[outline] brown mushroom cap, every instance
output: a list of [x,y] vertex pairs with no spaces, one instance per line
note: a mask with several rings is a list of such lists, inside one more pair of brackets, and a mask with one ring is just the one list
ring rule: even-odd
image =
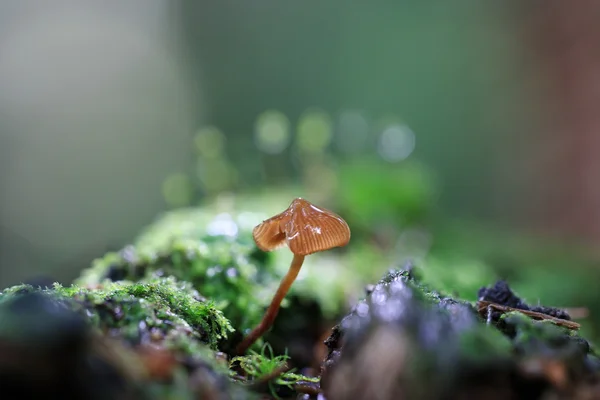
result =
[[253,237],[258,247],[264,251],[271,251],[286,244],[295,255],[307,255],[337,247],[345,246],[350,241],[350,229],[346,222],[339,216],[328,210],[316,207],[311,203],[301,198],[296,198],[286,210],[256,226],[253,231]]

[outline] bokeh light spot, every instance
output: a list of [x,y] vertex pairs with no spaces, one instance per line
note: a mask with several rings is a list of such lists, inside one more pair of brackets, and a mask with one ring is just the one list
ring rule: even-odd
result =
[[332,138],[332,124],[331,119],[326,112],[318,110],[312,110],[304,113],[301,117],[298,123],[297,134],[297,145],[300,150],[304,152],[315,153],[323,152],[330,143]]
[[220,158],[223,154],[225,143],[225,135],[217,128],[213,126],[209,126],[200,129],[194,137],[194,144],[197,151],[200,156],[208,158]]
[[409,260],[418,261],[424,258],[427,254],[431,246],[431,233],[425,230],[418,228],[410,228],[404,230],[400,235],[396,244],[395,252],[397,255],[398,259],[404,262]]
[[212,236],[228,236],[235,237],[238,233],[238,227],[232,217],[229,213],[220,213],[208,224],[207,229],[207,233]]
[[290,120],[282,113],[275,110],[268,110],[261,114],[257,119],[255,126],[255,145],[263,152],[271,154],[277,154],[282,152],[288,145],[291,139],[290,126]]
[[206,161],[201,159],[197,161],[196,172],[199,180],[204,190],[210,194],[214,194],[231,188],[237,180],[237,172],[233,165],[230,162],[223,158],[211,160]]
[[193,197],[193,186],[191,180],[186,174],[180,173],[175,173],[166,178],[162,186],[162,190],[163,196],[168,205],[172,207],[181,207],[190,205]]
[[363,114],[357,111],[352,111],[348,110],[341,113],[339,117],[336,145],[340,150],[346,153],[355,153],[365,149],[367,142],[369,130],[369,123]]
[[333,197],[338,187],[338,178],[336,172],[330,167],[322,163],[317,163],[306,166],[305,173],[305,183],[312,199],[316,201],[323,202],[327,201],[332,197]]
[[412,153],[415,147],[415,136],[411,129],[407,125],[401,124],[396,124],[386,127],[383,131],[379,139],[378,152],[383,159],[390,162],[397,162],[405,159]]

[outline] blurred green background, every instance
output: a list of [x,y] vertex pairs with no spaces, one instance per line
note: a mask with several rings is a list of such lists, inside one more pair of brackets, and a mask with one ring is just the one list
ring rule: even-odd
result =
[[478,287],[500,277],[508,279],[533,302],[538,300],[558,306],[592,306],[594,293],[581,289],[596,272],[596,259],[576,241],[554,239],[536,230],[526,215],[542,205],[531,201],[527,190],[536,186],[536,134],[545,128],[544,69],[532,54],[523,27],[531,10],[518,2],[477,1],[435,2],[408,1],[348,2],[333,0],[327,2],[143,0],[101,2],[19,0],[0,3],[0,285],[5,286],[43,275],[67,283],[94,258],[125,245],[160,213],[173,208],[198,205],[231,198],[258,211],[283,210],[295,196],[304,196],[345,216],[353,231],[352,250],[356,269],[374,266],[364,281],[377,279],[383,271],[408,259],[427,260],[429,279],[474,299]]

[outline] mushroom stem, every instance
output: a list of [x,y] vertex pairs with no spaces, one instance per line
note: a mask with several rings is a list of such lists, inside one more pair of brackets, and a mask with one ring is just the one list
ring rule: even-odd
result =
[[244,354],[249,347],[271,327],[278,313],[281,303],[295,280],[302,266],[305,256],[295,254],[291,263],[289,270],[281,282],[272,300],[261,321],[246,337],[237,347],[236,351],[238,355]]

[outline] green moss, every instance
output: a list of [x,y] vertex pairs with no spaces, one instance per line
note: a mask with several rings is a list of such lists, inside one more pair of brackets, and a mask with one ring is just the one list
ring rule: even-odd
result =
[[36,289],[27,285],[16,286],[0,292],[0,302],[20,293],[38,291],[52,296],[59,301],[68,301],[68,305],[86,317],[93,327],[112,336],[119,336],[131,343],[136,344],[145,340],[160,340],[168,347],[191,353],[198,351],[204,343],[216,351],[218,343],[234,330],[221,311],[209,302],[202,301],[188,283],[179,282],[171,277],[139,283],[126,282],[108,283],[98,288],[85,288],[75,285],[64,287],[57,284],[51,289]]
[[[322,311],[324,318],[333,320],[340,318],[347,304],[348,297],[364,291],[364,283],[368,280],[362,280],[356,271],[349,269],[347,254],[342,255],[333,251],[314,254],[305,259],[301,272],[290,290],[290,295],[316,300]],[[283,276],[288,270],[293,255],[285,249],[281,250],[273,253],[273,264],[277,276]]]
[[510,357],[512,350],[512,344],[508,338],[492,326],[484,325],[475,325],[473,328],[465,331],[459,336],[459,343],[461,351],[461,355],[466,359],[476,362],[491,361],[498,359]]
[[557,324],[551,319],[535,320],[519,311],[509,311],[500,316],[500,319],[507,323],[518,327],[521,331],[542,332],[552,335],[561,334],[566,334],[570,335],[577,333],[572,330]]
[[443,299],[447,297],[444,293],[436,291],[429,286],[421,283],[421,276],[419,275],[419,271],[414,269],[410,271],[400,269],[396,270],[392,269],[377,283],[380,284],[389,284],[397,280],[402,280],[409,286],[416,297],[423,302],[437,304]]
[[569,359],[575,362],[575,365],[585,359],[593,366],[596,362],[595,353],[587,340],[581,337],[579,333],[558,325],[549,320],[537,321],[517,312],[514,312],[506,314],[502,317],[498,326],[512,337],[513,348],[517,354],[524,356],[535,354],[551,354],[562,359]]
[[212,214],[201,209],[185,209],[167,213],[144,231],[135,242],[118,253],[110,253],[95,261],[90,269],[85,270],[76,282],[80,284],[95,284],[110,280],[121,280],[144,281],[159,276],[172,276],[191,283],[203,296],[214,301],[216,307],[223,311],[236,327],[242,329],[249,328],[258,323],[278,281],[269,259],[270,255],[257,252],[251,237],[251,228],[263,219],[263,215],[244,213],[235,217],[229,214]]
[[[215,306],[222,311],[236,328],[241,331],[254,327],[260,320],[289,264],[292,255],[285,248],[275,252],[266,253],[257,249],[252,238],[252,229],[269,214],[236,211],[233,207],[210,205],[201,207],[175,210],[164,214],[142,232],[132,244],[117,252],[111,252],[93,262],[91,267],[83,271],[75,283],[81,285],[93,285],[109,281],[128,280],[141,282],[161,276],[173,276],[180,280],[190,282],[201,295],[214,301]],[[341,278],[353,276],[343,269],[338,257],[321,257],[314,255],[309,257],[296,283],[292,286],[290,294],[316,299],[327,317],[336,318],[344,306],[348,289],[347,280]],[[286,208],[287,204],[282,202],[274,213]],[[281,306],[287,307],[287,300]]]
[[[245,373],[248,378],[248,383],[267,377],[274,373],[280,368],[286,369],[287,361],[289,358],[286,354],[282,355],[274,356],[273,351],[269,344],[264,344],[260,353],[251,350],[249,355],[235,357],[231,359],[230,364],[232,366],[238,364]],[[307,382],[318,383],[320,378],[309,377],[295,373],[291,369],[282,373],[275,378],[269,381],[268,385],[272,395],[277,398],[277,386],[284,386],[290,389],[296,384],[302,382]]]
[[[138,283],[128,282],[108,283],[99,287],[87,288],[74,285],[66,287],[56,284],[51,288],[42,289],[27,285],[19,285],[0,291],[0,335],[3,340],[33,348],[46,349],[71,337],[75,333],[87,335],[90,329],[100,335],[93,336],[95,345],[81,351],[90,352],[90,357],[109,355],[104,361],[133,374],[126,374],[126,379],[147,379],[137,375],[141,361],[145,362],[144,358],[140,359],[137,345],[149,343],[174,352],[179,362],[169,367],[174,376],[174,380],[144,380],[141,385],[148,398],[196,398],[199,381],[204,389],[232,399],[246,399],[255,398],[245,388],[232,382],[227,364],[217,360],[215,351],[221,341],[233,330],[228,320],[209,302],[201,300],[197,292],[188,284],[169,277]],[[120,343],[106,342],[111,347],[118,346],[119,357],[115,358],[104,352],[102,344],[105,337],[116,338],[128,345],[121,347]]]
[[501,316],[501,320],[506,324],[514,327],[516,334],[514,341],[516,344],[529,342],[529,340],[534,340],[551,341],[556,338],[577,335],[569,329],[558,325],[551,320],[535,320],[517,311],[512,311]]

